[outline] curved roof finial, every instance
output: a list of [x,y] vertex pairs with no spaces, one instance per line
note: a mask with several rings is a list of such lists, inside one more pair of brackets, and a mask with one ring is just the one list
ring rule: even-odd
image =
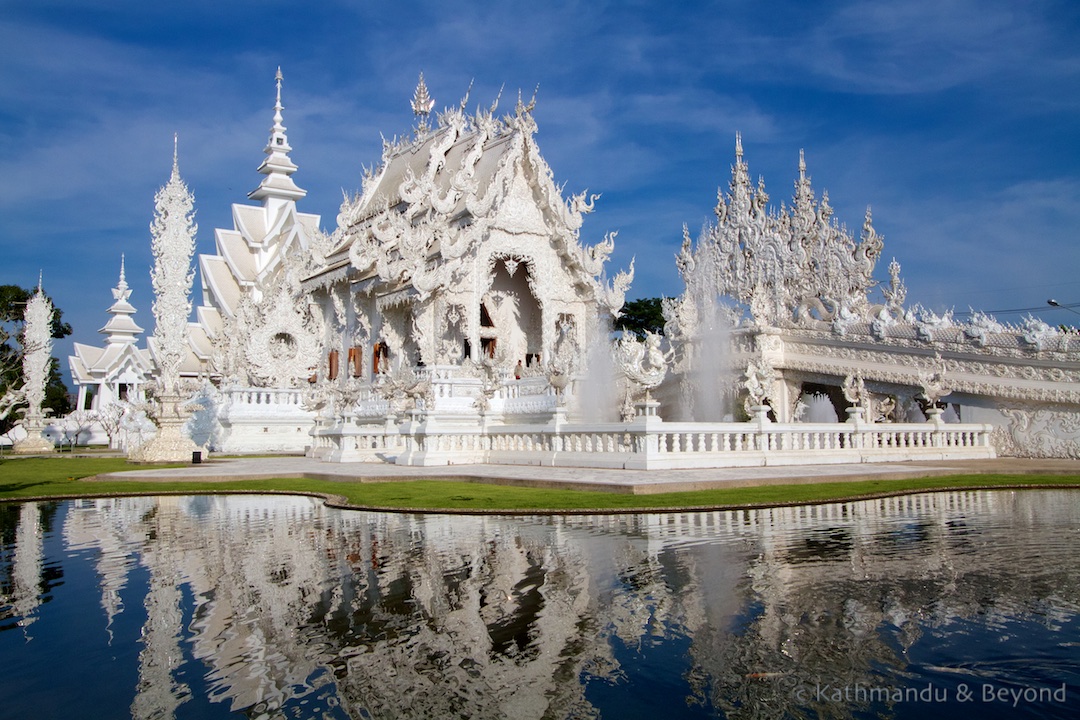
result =
[[411,106],[416,116],[427,116],[430,112],[434,105],[434,101],[430,96],[424,78],[422,70],[419,74],[419,78],[412,102]]
[[460,104],[460,108],[463,113],[466,109],[467,105],[475,79],[471,79],[466,92]]

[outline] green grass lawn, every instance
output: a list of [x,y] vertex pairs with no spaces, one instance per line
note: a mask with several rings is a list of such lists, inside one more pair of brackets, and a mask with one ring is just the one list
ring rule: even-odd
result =
[[127,481],[87,482],[80,478],[134,468],[122,458],[57,457],[53,458],[7,458],[0,461],[0,500],[49,497],[187,493],[192,494],[239,492],[287,492],[336,496],[351,504],[368,508],[473,511],[617,511],[686,508],[713,508],[819,502],[887,494],[951,488],[1048,486],[1053,487],[1080,487],[1080,476],[1038,475],[976,475],[750,487],[648,495],[629,495],[587,491],[522,488],[481,483],[433,480],[367,483],[354,483],[301,479],[244,480],[225,482],[163,482]]

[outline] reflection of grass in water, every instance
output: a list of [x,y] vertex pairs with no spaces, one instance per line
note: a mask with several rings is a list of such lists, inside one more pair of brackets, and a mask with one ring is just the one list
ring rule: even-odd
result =
[[1013,487],[1080,487],[1080,475],[959,475],[935,477],[747,487],[642,495],[580,490],[545,489],[456,480],[354,481],[339,482],[295,478],[262,480],[158,482],[136,480],[82,481],[87,476],[134,469],[124,458],[53,458],[9,458],[0,462],[0,499],[40,497],[186,493],[193,494],[239,492],[284,492],[335,496],[350,504],[374,508],[531,511],[623,511],[783,505],[794,503],[815,503],[939,489]]

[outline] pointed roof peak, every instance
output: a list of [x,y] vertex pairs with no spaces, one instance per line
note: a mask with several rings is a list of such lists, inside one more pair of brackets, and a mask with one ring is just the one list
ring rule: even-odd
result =
[[122,253],[119,279],[118,284],[111,291],[115,302],[108,310],[110,318],[106,325],[98,331],[107,336],[109,344],[133,344],[143,329],[136,324],[131,317],[137,311],[129,302],[132,291],[126,282],[125,275],[125,258]]
[[468,87],[463,98],[460,103],[460,111],[465,112],[473,87],[475,79],[471,79]]
[[805,180],[806,166],[804,154],[804,150],[800,147],[799,156],[799,166],[800,180]]
[[423,72],[421,71],[411,104],[414,115],[420,119],[416,128],[416,133],[418,137],[426,134],[430,127],[429,122],[429,116],[435,101],[431,98],[423,76]]
[[740,132],[736,132],[736,158],[740,161],[743,157],[743,150],[741,134]]
[[532,96],[528,104],[524,104],[522,94],[520,88],[518,94],[518,100],[516,108],[516,114],[519,115],[530,113],[534,110],[536,103],[536,98],[539,91],[539,84],[537,84],[535,88]]
[[276,92],[273,121],[267,146],[264,151],[267,156],[258,168],[258,172],[266,176],[257,188],[247,196],[252,199],[266,201],[272,199],[295,201],[305,196],[307,192],[297,186],[290,176],[298,169],[289,156],[291,149],[287,136],[286,128],[283,123],[283,106],[281,100],[281,93],[283,81],[283,75],[279,65],[275,74]]
[[282,112],[284,108],[281,102],[281,91],[283,80],[283,75],[279,66],[277,70],[275,78],[276,84],[276,99],[274,108],[275,112],[274,117],[274,123],[271,129],[272,134],[280,133],[284,138],[286,129],[283,125],[283,117]]
[[39,268],[39,280],[37,288],[37,291],[40,295],[43,291],[43,270]]
[[431,111],[434,105],[434,101],[430,96],[428,89],[425,82],[422,70],[419,74],[418,83],[414,92],[414,96],[411,105],[414,115],[426,117]]
[[178,166],[178,133],[174,131],[174,147],[173,160],[170,178],[170,182],[182,182]]

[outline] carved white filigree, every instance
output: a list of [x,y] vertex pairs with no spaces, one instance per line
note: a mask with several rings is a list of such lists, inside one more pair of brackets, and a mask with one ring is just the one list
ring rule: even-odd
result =
[[1037,351],[1041,351],[1054,339],[1061,335],[1060,331],[1050,326],[1043,321],[1028,314],[1023,321],[1023,332],[1021,336],[1024,343],[1034,347]]
[[991,316],[980,312],[973,311],[969,323],[964,329],[964,334],[975,342],[980,347],[986,347],[988,340],[991,335],[1004,332],[1005,328]]
[[777,380],[777,374],[773,367],[767,361],[752,361],[747,364],[743,386],[748,394],[748,407],[759,407],[765,405],[766,401],[773,397]]
[[404,364],[400,364],[388,372],[379,374],[373,390],[388,402],[390,414],[397,416],[412,410],[421,410],[432,407],[434,400],[430,378],[421,376]]
[[1041,406],[1033,403],[1017,403],[1000,405],[999,410],[1008,419],[1008,426],[995,433],[994,441],[1000,455],[1034,458],[1080,458],[1080,413],[1071,408]]
[[741,138],[737,138],[735,162],[727,196],[719,192],[715,225],[705,229],[694,247],[686,231],[677,263],[690,296],[715,298],[724,295],[747,305],[755,322],[762,325],[786,326],[796,322],[840,319],[834,330],[843,335],[850,316],[864,317],[869,307],[865,295],[874,285],[872,274],[884,243],[874,229],[868,208],[859,242],[833,220],[827,194],[817,203],[800,153],[799,175],[791,209],[770,213],[763,182],[753,187],[743,156]]
[[179,175],[177,159],[174,151],[174,161],[170,181],[155,194],[155,219],[151,226],[152,248],[154,263],[151,276],[155,297],[152,308],[155,321],[153,339],[158,370],[157,376],[165,395],[179,395],[180,367],[187,352],[187,325],[191,311],[190,294],[195,273],[191,263],[194,252],[197,227],[194,222],[194,198]]
[[866,408],[869,404],[870,396],[866,388],[864,379],[859,371],[854,374],[845,377],[841,386],[845,399],[855,407]]
[[919,340],[930,343],[943,339],[943,333],[955,327],[952,317],[952,310],[939,315],[921,305],[917,305],[908,311],[905,318],[914,329]]
[[20,423],[28,435],[14,446],[15,452],[26,453],[53,452],[53,442],[43,437],[42,432],[45,428],[45,412],[43,408],[52,348],[52,320],[54,312],[52,302],[44,295],[40,281],[37,290],[28,300],[24,313],[24,327],[22,339],[23,351],[22,363],[24,379],[22,388],[8,393],[2,402],[6,408],[5,415],[19,402],[25,401],[28,406]]
[[924,398],[931,407],[937,406],[941,398],[953,393],[952,385],[946,376],[946,365],[939,353],[935,355],[933,366],[927,371],[919,372],[919,379],[921,390],[920,397]]
[[244,349],[248,372],[258,386],[283,388],[299,386],[316,370],[321,354],[321,347],[315,335],[311,330],[311,323],[289,303],[291,297],[282,286],[270,297],[278,311],[266,317],[249,335]]
[[[478,325],[473,311],[491,290],[494,264],[500,263],[510,278],[519,279],[523,271],[534,301],[543,308],[544,324],[527,329],[538,336],[528,344],[550,356],[557,338],[551,323],[565,309],[585,317],[587,306],[598,306],[612,316],[620,311],[633,276],[633,265],[608,280],[604,269],[614,247],[614,232],[591,247],[579,241],[582,217],[592,211],[598,195],[584,192],[565,198],[532,137],[537,129],[531,117],[532,102],[519,102],[512,116],[495,118],[494,107],[467,116],[462,107],[451,107],[438,115],[438,124],[426,134],[386,144],[380,169],[370,172],[360,197],[345,197],[331,243],[336,249],[328,259],[347,257],[352,276],[365,278],[381,287],[411,288],[408,302],[417,306],[451,297],[469,308],[468,321],[457,329],[441,311],[427,316],[416,341],[428,361],[455,361],[466,338],[475,344]],[[321,285],[318,270],[305,284],[310,289],[342,283],[345,276]],[[523,355],[525,349],[517,343],[513,354]]]
[[644,391],[645,402],[650,403],[650,391],[658,387],[665,378],[672,355],[670,349],[666,355],[661,348],[661,335],[646,331],[644,340],[640,340],[631,333],[624,333],[618,344],[616,355],[619,371],[636,386]]

